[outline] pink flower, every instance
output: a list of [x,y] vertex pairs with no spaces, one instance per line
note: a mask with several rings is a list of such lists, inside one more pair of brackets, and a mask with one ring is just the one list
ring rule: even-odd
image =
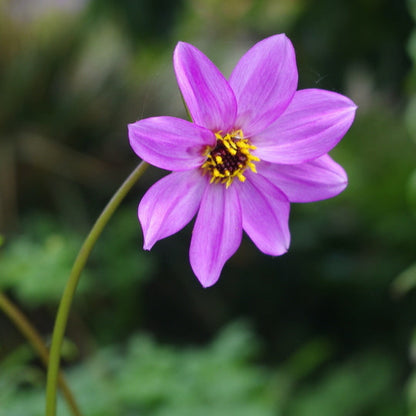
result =
[[190,265],[204,288],[213,285],[218,279],[225,263],[239,247],[243,229],[263,253],[276,256],[284,254],[289,248],[290,234],[288,225],[290,202],[310,202],[332,197],[343,191],[347,184],[346,172],[326,154],[341,140],[353,122],[356,106],[350,99],[337,93],[318,89],[297,90],[298,77],[294,47],[283,33],[265,39],[254,45],[240,60],[227,81],[213,63],[200,51],[190,44],[179,42],[174,52],[173,61],[178,84],[193,122],[171,117],[156,117],[140,120],[128,126],[130,144],[137,155],[149,163],[172,172],[153,185],[144,196],[139,205],[138,214],[144,235],[144,249],[150,250],[157,241],[178,232],[197,214],[190,246]]

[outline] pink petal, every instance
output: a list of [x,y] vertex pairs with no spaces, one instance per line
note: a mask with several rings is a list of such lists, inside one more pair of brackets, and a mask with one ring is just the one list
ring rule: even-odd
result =
[[199,212],[195,224],[190,249],[190,262],[193,270],[203,287],[212,286],[218,279],[225,263],[235,252],[240,245],[242,234],[241,212],[238,197],[233,186],[227,189],[222,184],[208,185],[202,199]]
[[131,147],[138,156],[147,162],[162,169],[177,171],[182,171],[198,167],[202,165],[206,158],[203,154],[206,147],[215,145],[216,140],[215,136],[211,131],[184,120],[172,117],[155,117],[141,120],[128,125],[129,138]]
[[273,184],[284,192],[291,202],[311,202],[325,199],[333,197],[339,194],[346,188],[348,181],[347,175],[343,168],[338,164],[328,155],[324,155],[314,160],[299,164],[293,165],[273,164],[265,162],[261,162],[257,164],[257,168],[260,174],[268,178]]
[[146,193],[139,204],[138,215],[143,230],[144,240],[144,249],[149,251],[156,242],[177,232],[189,223],[197,211],[205,188],[208,182],[197,170],[182,172],[176,172],[169,174],[154,184]]
[[288,250],[290,242],[290,234],[288,225],[290,205],[286,196],[267,179],[259,174],[248,172],[247,179],[244,183],[238,182],[235,183],[238,190],[242,212],[243,228],[254,243],[263,253],[276,256],[284,254]]
[[241,58],[230,77],[230,84],[237,98],[238,108],[236,127],[242,128],[244,135],[249,137],[262,131],[279,117],[282,112],[286,109],[296,90],[298,79],[295,52],[293,46],[290,41],[283,33],[265,39],[257,43]]
[[173,60],[177,81],[188,110],[194,122],[215,132],[221,131],[226,132],[233,129],[236,115],[236,100],[233,92],[227,81],[214,64],[200,51],[192,45],[183,42],[179,42],[175,49]]
[[348,98],[333,92],[317,89],[298,90],[293,99],[286,110],[277,121],[270,126],[263,132],[251,140],[258,147],[254,153],[263,160],[275,163],[292,164],[301,163],[324,155],[336,145],[346,133],[353,122],[357,106]]

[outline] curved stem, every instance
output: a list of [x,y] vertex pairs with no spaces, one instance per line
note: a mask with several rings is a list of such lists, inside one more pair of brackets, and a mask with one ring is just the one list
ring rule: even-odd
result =
[[[3,311],[28,340],[41,359],[46,368],[48,366],[49,354],[48,350],[39,334],[26,317],[8,298],[5,294],[0,291],[0,307]],[[82,416],[82,415],[62,373],[59,371],[58,378],[59,386],[71,411],[74,416]]]
[[118,189],[100,215],[92,228],[78,254],[69,277],[61,300],[56,318],[52,339],[47,377],[46,396],[46,416],[56,416],[56,396],[57,384],[60,362],[61,348],[69,313],[73,298],[81,273],[92,250],[98,238],[109,220],[121,202],[132,187],[141,176],[147,167],[147,163],[141,162]]

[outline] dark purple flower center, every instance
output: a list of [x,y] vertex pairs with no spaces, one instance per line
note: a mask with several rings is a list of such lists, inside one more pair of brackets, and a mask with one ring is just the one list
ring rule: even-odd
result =
[[261,160],[257,157],[252,155],[249,151],[257,148],[250,144],[249,140],[244,138],[242,131],[238,130],[230,134],[223,136],[219,133],[215,134],[217,141],[214,149],[208,148],[206,153],[207,155],[207,160],[202,166],[203,172],[211,175],[210,183],[223,183],[228,188],[236,176],[242,183],[246,179],[243,173],[247,167],[256,173],[256,168],[253,162]]

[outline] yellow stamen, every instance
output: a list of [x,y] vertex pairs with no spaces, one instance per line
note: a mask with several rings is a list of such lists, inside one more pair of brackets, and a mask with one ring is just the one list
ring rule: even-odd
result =
[[204,154],[207,158],[201,167],[205,174],[211,174],[210,183],[219,183],[223,184],[228,188],[236,177],[241,183],[247,179],[243,174],[248,167],[252,172],[257,173],[256,167],[254,163],[260,161],[258,157],[251,154],[251,151],[256,149],[243,134],[242,130],[238,130],[228,134],[222,135],[221,131],[214,134],[217,140],[215,148],[206,147]]

